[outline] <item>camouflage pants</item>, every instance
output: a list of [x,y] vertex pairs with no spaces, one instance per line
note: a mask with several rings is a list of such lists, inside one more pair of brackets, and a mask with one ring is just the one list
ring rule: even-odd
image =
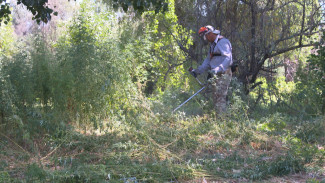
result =
[[220,114],[224,112],[226,112],[227,106],[226,98],[227,96],[228,88],[232,78],[232,74],[231,69],[228,69],[225,73],[219,76],[217,75],[210,79],[209,80],[210,83],[209,88],[211,91],[211,97],[213,100],[214,105],[218,113]]

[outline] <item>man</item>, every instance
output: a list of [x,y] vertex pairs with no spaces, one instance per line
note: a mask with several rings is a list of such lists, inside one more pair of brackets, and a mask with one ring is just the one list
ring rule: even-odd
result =
[[209,77],[208,81],[210,85],[212,92],[212,96],[214,104],[219,114],[225,112],[227,108],[226,103],[226,98],[228,90],[228,87],[231,81],[232,75],[231,66],[233,62],[232,59],[232,48],[231,44],[229,40],[220,35],[220,31],[215,29],[212,26],[208,25],[204,27],[201,27],[198,33],[201,36],[210,43],[210,50],[206,58],[202,64],[196,69],[191,71],[192,75],[195,77],[200,74],[208,70],[209,70]]

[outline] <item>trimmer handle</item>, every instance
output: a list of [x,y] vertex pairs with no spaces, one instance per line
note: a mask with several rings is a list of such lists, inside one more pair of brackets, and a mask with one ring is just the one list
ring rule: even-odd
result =
[[204,84],[202,84],[200,80],[197,78],[197,74],[194,72],[193,73],[194,69],[191,67],[187,70],[191,73],[190,74],[194,76],[194,77],[202,87]]

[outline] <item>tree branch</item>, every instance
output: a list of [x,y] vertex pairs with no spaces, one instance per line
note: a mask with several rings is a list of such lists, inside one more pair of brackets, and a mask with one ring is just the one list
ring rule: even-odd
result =
[[[292,35],[291,36],[276,40],[273,44],[276,45],[281,42],[284,41],[300,36],[304,35],[305,36],[310,36],[319,32],[319,31],[309,33],[305,33],[311,28],[309,27],[305,29],[301,32],[301,31],[298,33],[296,33]],[[317,25],[321,25],[323,24],[319,24]],[[314,27],[313,25],[312,29]]]
[[305,8],[305,4],[306,4],[304,0],[303,9],[303,14],[301,28],[300,36],[299,41],[299,46],[303,45],[302,44],[302,35],[305,22],[305,10],[306,12]]
[[183,52],[187,53],[187,56],[190,56],[190,58],[193,58],[191,59],[196,60],[197,56],[184,47],[180,42],[174,35],[170,29],[163,23],[163,25],[168,31],[172,36],[177,43],[180,48]]
[[274,74],[278,72],[274,71],[273,71],[267,68],[262,67],[261,70],[266,72]]
[[287,2],[278,7],[274,8],[274,1],[273,3],[273,7],[271,8],[265,8],[257,12],[259,12],[260,13],[270,11],[275,11],[284,7],[292,3],[298,2],[296,0],[292,0],[292,1]]
[[266,6],[260,11],[261,13],[269,11],[274,9],[275,0],[272,0],[272,3],[270,6],[270,2],[271,0],[268,0]]
[[247,94],[252,90],[256,88],[258,86],[264,83],[261,81],[254,84],[254,85],[249,88],[250,89],[246,91],[246,95]]
[[281,49],[277,51],[276,52],[276,53],[270,55],[268,58],[271,58],[286,52],[294,50],[300,48],[304,47],[308,47],[318,45],[315,43],[312,44],[300,45],[299,45],[292,47]]

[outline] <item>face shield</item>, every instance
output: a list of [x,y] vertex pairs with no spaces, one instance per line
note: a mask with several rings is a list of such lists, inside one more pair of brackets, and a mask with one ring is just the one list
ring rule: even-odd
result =
[[204,33],[203,38],[206,42],[206,34],[205,35]]

